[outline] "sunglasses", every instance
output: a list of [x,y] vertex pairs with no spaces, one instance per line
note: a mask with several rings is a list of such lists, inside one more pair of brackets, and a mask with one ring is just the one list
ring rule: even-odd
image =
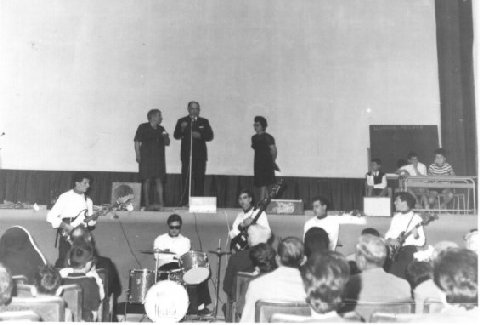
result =
[[181,226],[169,226],[170,229],[181,229]]

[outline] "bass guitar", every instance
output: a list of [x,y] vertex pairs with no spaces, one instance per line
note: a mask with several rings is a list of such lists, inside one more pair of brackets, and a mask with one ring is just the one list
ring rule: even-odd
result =
[[412,228],[411,230],[401,232],[399,236],[397,238],[394,245],[389,245],[389,256],[391,261],[395,261],[397,257],[401,247],[402,247],[405,241],[414,231],[415,230],[423,226],[426,226],[439,218],[438,215],[431,213],[427,213],[429,214],[423,214],[422,217],[423,220]]
[[286,186],[284,179],[280,179],[278,183],[273,185],[266,198],[262,199],[256,206],[253,210],[257,210],[257,212],[251,223],[248,226],[244,227],[240,224],[238,228],[240,232],[237,236],[232,239],[230,246],[230,250],[237,251],[237,252],[248,248],[248,228],[252,225],[256,223],[263,212],[265,211],[271,200],[279,196],[280,192],[283,191]]

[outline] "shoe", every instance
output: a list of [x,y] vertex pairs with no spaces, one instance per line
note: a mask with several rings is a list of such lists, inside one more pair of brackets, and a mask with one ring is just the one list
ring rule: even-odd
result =
[[198,310],[198,315],[201,316],[205,316],[211,314],[211,311],[206,307],[200,310]]

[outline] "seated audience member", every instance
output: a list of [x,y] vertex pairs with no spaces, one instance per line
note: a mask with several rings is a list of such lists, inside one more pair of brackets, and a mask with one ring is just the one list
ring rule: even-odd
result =
[[340,228],[338,220],[337,221],[338,216],[328,216],[329,203],[327,199],[321,196],[313,198],[312,202],[312,206],[315,217],[311,218],[305,223],[304,230],[304,238],[307,231],[312,228],[321,228],[325,230],[328,234],[329,240],[329,249],[334,251],[338,243],[339,231]]
[[11,272],[12,276],[21,275],[26,276],[28,284],[33,284],[33,279],[40,266],[46,266],[46,261],[43,255],[37,247],[28,231],[24,228],[19,226],[15,226],[7,229],[0,239],[0,262],[4,264]]
[[387,185],[387,180],[386,175],[381,169],[381,164],[382,164],[380,159],[371,159],[371,169],[366,175],[367,193],[366,193],[368,197],[381,197],[386,196],[388,192]]
[[477,229],[472,229],[471,231],[464,236],[465,247],[468,249],[473,251],[477,253],[477,255],[478,255],[480,248],[479,238],[479,234]]
[[271,272],[277,268],[276,259],[276,253],[274,249],[270,245],[263,243],[257,245],[252,247],[249,252],[249,256],[252,263],[255,269],[254,272],[259,275]]
[[424,309],[425,301],[446,302],[445,296],[439,288],[435,284],[432,278],[433,276],[433,269],[430,263],[413,261],[407,267],[406,274],[406,278],[411,287],[413,299],[415,303],[415,313],[423,313]]
[[379,232],[376,228],[368,227],[363,229],[362,230],[361,235],[365,235],[368,234],[372,235],[376,237],[380,237],[380,233]]
[[276,257],[278,268],[271,272],[251,281],[248,288],[245,299],[245,304],[240,322],[249,322],[251,323],[255,321],[255,301],[262,300],[291,301],[305,301],[306,296],[299,270],[300,265],[305,262],[304,248],[300,239],[293,237],[287,237],[280,242],[277,249],[278,256]]
[[280,319],[293,322],[342,322],[346,321],[337,312],[343,303],[342,299],[346,283],[348,282],[350,273],[347,261],[341,254],[331,251],[327,251],[321,254],[315,254],[300,268],[306,294],[306,301],[311,307],[311,316],[309,317],[295,315],[281,314],[275,315]]
[[[425,165],[418,160],[418,155],[414,152],[410,152],[407,157],[408,159],[408,164],[400,168],[400,172],[401,176],[403,171],[407,173],[405,176],[427,176],[427,169]],[[420,208],[422,207],[422,202],[425,206],[427,203],[427,193],[426,189],[422,188],[409,188],[407,191],[414,196],[417,203],[417,207]]]
[[[410,287],[407,281],[399,278],[392,274],[385,272],[383,268],[387,252],[384,239],[368,234],[360,236],[357,246],[356,247],[356,264],[361,273],[353,275],[348,283],[345,290],[345,299],[349,301],[366,302],[395,302],[409,300],[411,297]],[[357,307],[356,312],[366,320],[370,320],[370,312]]]
[[304,242],[305,250],[305,255],[308,260],[311,256],[316,253],[322,253],[329,250],[329,240],[328,233],[324,229],[320,228],[310,228],[305,234]]
[[436,284],[446,295],[447,305],[439,314],[427,314],[419,321],[457,323],[477,323],[479,318],[478,297],[478,256],[472,251],[467,249],[453,248],[442,252],[434,262],[433,267],[434,280]]
[[459,248],[458,244],[454,243],[456,242],[448,241],[440,241],[433,246],[434,248],[431,257],[431,261],[434,263],[438,256],[439,256],[444,252],[451,249]]
[[399,175],[404,175],[408,176],[409,175],[407,171],[402,167],[404,167],[408,165],[408,161],[405,159],[401,158],[397,160],[396,165],[397,169],[395,173]]
[[231,256],[228,261],[227,267],[225,272],[225,276],[223,282],[223,291],[227,294],[227,298],[231,301],[234,299],[233,294],[233,288],[235,284],[235,277],[238,272],[254,272],[255,268],[250,257],[250,251],[253,247],[258,245],[262,243],[266,243],[270,236],[270,232],[264,228],[253,225],[248,228],[248,244],[250,248],[245,250],[239,251]]
[[[350,268],[350,273],[351,275],[356,274],[361,272],[358,268],[356,264],[356,252],[352,254],[347,256],[346,258],[349,264]],[[376,229],[371,227],[367,227],[367,228],[362,229],[361,234],[362,235],[370,234],[376,237],[380,237],[380,232]]]
[[69,258],[69,267],[60,269],[60,273],[63,279],[63,284],[79,284],[83,290],[83,297],[82,316],[85,321],[94,321],[96,318],[96,313],[105,294],[102,280],[97,273],[95,269],[93,250],[92,246],[85,243],[80,243],[74,242],[68,254]]
[[[433,163],[429,165],[428,170],[428,175],[433,177],[450,176],[455,176],[454,170],[450,164],[446,162],[446,153],[444,149],[440,148],[434,151],[435,157]],[[428,193],[428,207],[434,205],[436,199],[437,199],[439,192],[445,195],[444,202],[440,203],[440,208],[445,209],[448,203],[452,201],[453,197],[453,193],[451,189],[445,188],[447,189],[431,189]]]

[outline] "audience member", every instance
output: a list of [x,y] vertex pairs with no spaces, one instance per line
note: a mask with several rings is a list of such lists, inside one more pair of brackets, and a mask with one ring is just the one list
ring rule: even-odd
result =
[[329,237],[327,232],[322,228],[318,228],[310,228],[305,234],[304,242],[305,250],[305,255],[308,259],[309,257],[316,253],[321,253],[329,249]]
[[0,262],[4,264],[11,272],[12,276],[21,275],[26,276],[28,284],[33,284],[34,276],[40,267],[46,265],[46,261],[45,258],[36,245],[30,234],[25,228],[19,226],[15,226],[7,229],[0,239]]
[[328,216],[329,203],[327,199],[321,196],[313,198],[312,202],[312,206],[315,217],[311,218],[305,223],[304,230],[304,238],[307,231],[311,228],[321,228],[325,230],[328,234],[329,240],[329,250],[335,250],[338,242],[339,230],[340,226],[336,216]]
[[[433,163],[429,165],[428,172],[429,176],[439,177],[444,176],[454,176],[455,174],[453,169],[451,165],[446,162],[446,152],[443,148],[439,148],[434,151],[435,157]],[[428,208],[434,204],[436,199],[440,200],[440,197],[438,196],[439,192],[444,195],[444,201],[440,203],[440,208],[445,209],[448,203],[450,203],[453,199],[453,193],[451,189],[446,188],[444,189],[433,189],[429,190],[428,195],[428,205],[425,207]]]
[[35,289],[34,296],[40,295],[57,296],[61,296],[61,285],[62,279],[60,273],[53,267],[49,265],[40,268],[38,272],[34,275],[34,287]]
[[[400,168],[400,175],[408,176],[427,176],[427,169],[425,165],[418,160],[418,155],[414,152],[410,152],[407,157],[408,159],[408,164]],[[413,195],[417,203],[417,207],[421,209],[421,203],[426,204],[427,199],[426,195],[427,193],[426,189],[422,188],[408,188],[408,192]],[[406,175],[402,172],[408,173]]]
[[435,284],[432,278],[433,276],[433,269],[430,263],[413,261],[407,266],[406,273],[406,278],[411,288],[413,297],[415,304],[415,313],[423,313],[425,302],[426,300],[446,303],[445,296],[439,288]]
[[382,163],[380,159],[371,159],[371,167],[370,171],[366,173],[367,195],[369,197],[381,197],[386,196],[388,192],[386,175],[381,169]]
[[241,322],[249,322],[251,323],[255,321],[255,301],[262,300],[293,301],[305,301],[306,296],[299,269],[300,265],[305,262],[304,247],[300,239],[293,237],[287,237],[280,242],[277,249],[278,254],[276,258],[278,268],[271,272],[251,281],[248,288],[245,299],[245,304],[241,319]]
[[[345,291],[345,299],[350,302],[395,302],[408,300],[411,296],[410,288],[408,282],[384,271],[383,267],[387,254],[384,239],[368,234],[360,236],[357,246],[356,247],[356,261],[357,267],[361,270],[360,274],[353,275],[347,285]],[[371,310],[362,310],[359,306],[356,310],[365,320],[369,320]]]
[[276,253],[274,249],[269,245],[265,243],[262,243],[252,247],[249,252],[249,256],[252,263],[255,269],[255,274],[263,274],[271,272],[277,268],[276,259]]
[[470,250],[474,251],[478,254],[480,250],[479,236],[478,229],[472,229],[471,231],[464,236],[465,247]]
[[[356,264],[356,254],[354,251],[354,253],[347,256],[346,258],[349,264],[350,269],[350,273],[351,275],[356,274],[362,272],[358,268]],[[362,229],[361,234],[362,235],[370,234],[376,237],[380,237],[380,232],[376,229],[371,227],[367,227],[367,228]]]

